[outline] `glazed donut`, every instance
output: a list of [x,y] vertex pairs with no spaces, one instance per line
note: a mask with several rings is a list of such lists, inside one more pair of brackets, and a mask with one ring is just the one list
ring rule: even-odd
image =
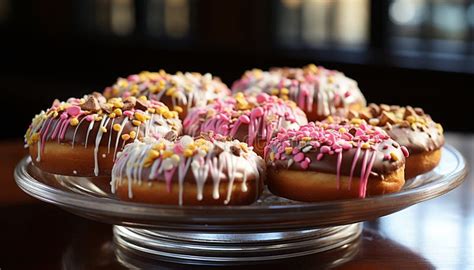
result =
[[33,120],[25,136],[25,141],[29,149],[32,160],[35,165],[46,172],[64,175],[89,176],[105,176],[110,175],[116,154],[126,144],[143,137],[164,137],[172,139],[177,137],[182,131],[182,125],[175,111],[171,111],[162,103],[155,101],[149,101],[144,97],[137,98],[131,97],[125,99],[117,98],[105,99],[101,94],[95,93],[81,98],[70,98],[66,103],[55,100],[51,108],[38,114]]
[[407,149],[391,139],[382,129],[370,126],[363,123],[359,125],[343,124],[331,124],[319,122],[311,122],[295,130],[281,130],[274,139],[270,141],[265,150],[265,159],[267,163],[267,184],[271,192],[279,196],[299,201],[312,202],[330,200],[354,198],[390,193],[399,191],[404,184],[404,173],[405,157],[409,155]]
[[269,71],[264,71],[255,69],[245,72],[241,79],[235,82],[232,87],[233,92],[243,92],[253,94],[264,92],[269,94],[278,96],[284,99],[290,99],[296,102],[299,107],[306,113],[308,120],[312,121],[325,119],[326,117],[335,113],[339,110],[345,110],[350,109],[357,110],[366,106],[366,102],[364,97],[357,86],[357,82],[347,77],[340,72],[311,64],[302,68],[274,68]]
[[264,161],[251,150],[247,145],[236,140],[232,141],[210,140],[202,138],[196,139],[186,135],[175,142],[171,142],[164,139],[152,142],[135,142],[126,146],[119,155],[112,172],[112,190],[120,199],[124,200],[156,204],[181,205],[246,205],[255,202],[263,191],[264,171]]
[[433,121],[429,115],[425,113],[423,109],[419,108],[395,106],[370,104],[368,107],[358,112],[350,111],[347,116],[353,122],[365,121],[372,125],[378,126],[383,128],[391,138],[407,148],[411,155],[406,159],[405,174],[406,180],[431,170],[439,164],[441,156],[441,148],[444,144],[444,140],[443,129],[441,125]]
[[198,135],[202,132],[212,132],[237,139],[237,140],[245,142],[249,145],[254,147],[254,151],[262,157],[264,146],[280,128],[294,128],[300,125],[308,123],[306,117],[303,111],[297,107],[295,103],[291,101],[285,101],[274,96],[271,96],[265,93],[261,93],[256,96],[246,96],[242,93],[238,93],[233,97],[218,101],[206,107],[193,109],[188,115],[183,122],[185,133],[193,136]]
[[224,97],[230,95],[230,91],[226,85],[217,78],[208,73],[204,75],[189,72],[183,73],[179,72],[173,75],[161,70],[158,72],[149,72],[145,71],[138,74],[131,75],[126,78],[119,78],[114,85],[105,89],[103,94],[107,97],[147,96],[149,99],[161,101],[171,109],[177,111],[181,119],[184,119],[189,109],[195,107],[203,107],[215,99]]

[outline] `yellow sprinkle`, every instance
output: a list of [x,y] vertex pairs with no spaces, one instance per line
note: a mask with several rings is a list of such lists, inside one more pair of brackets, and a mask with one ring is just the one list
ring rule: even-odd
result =
[[191,157],[193,155],[193,151],[190,149],[185,149],[183,152],[184,157]]
[[135,115],[134,115],[137,120],[141,122],[146,122],[144,121],[148,120],[149,117],[146,115],[139,112],[136,112]]
[[406,117],[406,120],[411,124],[416,122],[416,118],[414,116],[410,115],[411,116]]
[[131,89],[130,88],[130,93],[134,96],[136,96],[138,94],[139,90],[137,85],[133,85]]
[[284,95],[288,95],[289,94],[289,90],[286,88],[282,88],[280,91],[281,94]]
[[326,119],[327,122],[330,123],[334,123],[334,118],[332,116],[328,116]]
[[172,87],[168,89],[165,94],[168,96],[172,96],[176,90],[176,88],[174,87]]
[[182,113],[183,112],[183,108],[179,106],[174,106],[173,110],[179,112],[177,113]]
[[40,133],[38,132],[36,133],[34,133],[30,138],[30,143],[29,143],[30,145],[35,143],[39,141],[40,137]]
[[293,148],[291,147],[285,147],[285,154],[290,155],[292,152]]
[[135,139],[136,137],[136,132],[135,131],[131,131],[130,133],[130,137],[131,139]]
[[113,130],[117,132],[119,132],[121,129],[121,125],[119,124],[114,124],[113,126]]
[[142,122],[138,120],[134,120],[133,119],[132,124],[136,126],[140,126],[142,123]]
[[174,154],[172,151],[164,151],[162,155],[163,160],[164,159],[170,157]]
[[351,121],[352,124],[360,125],[362,123],[362,119],[358,118],[355,118],[351,119]]
[[437,123],[436,125],[436,129],[438,129],[442,134],[443,130],[443,126],[442,128],[441,124]]
[[130,135],[126,134],[124,134],[121,136],[122,140],[127,141],[130,139]]
[[138,98],[139,99],[142,101],[147,101],[147,97],[143,95]]
[[157,144],[156,144],[152,147],[153,149],[158,151],[166,149],[165,148],[165,144],[163,143],[159,143]]
[[96,121],[101,121],[103,119],[102,116],[97,116],[93,119]]
[[271,95],[278,95],[279,94],[279,90],[275,88],[274,88],[272,89],[271,90]]
[[144,161],[143,166],[147,168],[151,166],[152,166],[152,165],[154,161],[155,160],[151,160],[153,159],[147,157],[147,158],[144,159]]
[[367,143],[363,143],[361,146],[362,149],[366,149],[370,148],[370,144],[366,142]]
[[172,155],[171,155],[170,159],[172,159],[175,163],[176,161],[176,163],[180,161],[180,157],[178,155],[174,154]]
[[70,121],[70,125],[73,126],[77,126],[79,122],[77,118],[71,118]]
[[122,110],[120,108],[116,108],[113,112],[116,116],[121,116],[122,114]]
[[106,128],[102,126],[101,128],[100,128],[103,133],[107,133],[107,129]]
[[342,126],[339,130],[340,133],[345,133],[348,131],[343,127]]
[[275,157],[275,153],[273,152],[271,152],[270,155],[270,160],[273,161],[274,161]]
[[151,113],[155,113],[157,111],[153,108],[148,108],[147,111]]
[[310,71],[315,73],[318,72],[318,67],[316,65],[312,64],[310,64],[309,66],[308,64],[308,69],[309,67]]
[[116,114],[112,112],[112,113],[109,114],[109,118],[115,118],[116,116]]
[[397,156],[395,152],[390,152],[391,159],[395,161],[398,161],[399,159],[398,154]]
[[302,137],[302,140],[305,141],[311,141],[311,137]]
[[328,76],[327,81],[329,81],[327,82],[331,84],[334,83],[335,80],[333,76]]
[[159,157],[160,156],[160,152],[152,149],[152,150],[149,151],[148,156],[151,159],[155,159]]

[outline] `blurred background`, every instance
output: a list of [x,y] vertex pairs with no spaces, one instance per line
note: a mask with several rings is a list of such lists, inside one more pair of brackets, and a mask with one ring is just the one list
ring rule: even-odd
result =
[[0,87],[2,107],[9,120],[0,135],[1,139],[21,138],[34,114],[48,107],[55,98],[64,99],[94,91],[100,91],[118,77],[146,70],[187,71],[210,72],[220,77],[229,85],[247,69],[255,67],[266,69],[272,66],[300,66],[313,63],[340,70],[358,81],[361,89],[370,102],[421,106],[450,131],[474,132],[474,126],[467,115],[473,115],[473,102],[471,98],[474,84],[474,0],[282,0],[268,1],[238,0],[84,0],[80,1],[64,0],[0,0]]

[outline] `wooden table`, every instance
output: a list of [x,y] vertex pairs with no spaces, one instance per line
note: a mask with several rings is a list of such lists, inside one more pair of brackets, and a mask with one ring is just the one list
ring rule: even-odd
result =
[[[0,269],[126,269],[116,258],[112,240],[111,226],[84,219],[68,213],[60,209],[28,197],[17,188],[12,179],[13,167],[19,159],[25,155],[21,142],[1,142],[0,199]],[[350,259],[336,268],[341,269],[474,269],[474,174],[470,173],[461,187],[441,197],[414,206],[399,212],[364,224],[363,235],[357,245],[352,249]],[[301,259],[251,267],[237,267],[234,269],[299,268],[318,268],[321,264],[321,260],[336,260],[345,254],[328,255],[324,258],[315,256]],[[474,135],[447,134],[447,141],[461,151],[470,165],[474,160]],[[166,263],[160,263],[164,269],[188,269],[191,267]]]

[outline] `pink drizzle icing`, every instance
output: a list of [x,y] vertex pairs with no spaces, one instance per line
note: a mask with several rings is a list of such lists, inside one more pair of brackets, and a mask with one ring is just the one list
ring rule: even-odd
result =
[[234,137],[242,126],[248,125],[247,133],[248,135],[246,142],[252,147],[259,138],[269,141],[276,131],[282,128],[294,128],[307,123],[306,115],[298,108],[290,105],[290,103],[276,97],[261,93],[254,98],[248,96],[248,101],[254,104],[252,109],[239,110],[237,106],[237,101],[234,97],[222,101],[218,99],[215,103],[203,108],[197,108],[190,112],[184,120],[183,125],[186,133],[195,136],[202,132],[212,132],[226,136]]
[[[359,190],[359,197],[363,199],[366,195],[367,182],[377,157],[377,151],[391,151],[400,159],[408,156],[408,152],[403,150],[402,147],[398,147],[382,129],[363,124],[359,125],[316,122],[311,122],[306,125],[302,126],[297,129],[280,130],[276,137],[271,140],[264,150],[265,158],[270,166],[274,165],[275,160],[288,160],[288,168],[297,163],[302,169],[309,169],[308,163],[315,158],[316,162],[322,160],[327,155],[337,155],[337,159],[335,168],[336,180],[336,188],[339,189],[341,184],[340,181],[343,152],[355,148],[355,151],[351,165],[349,177],[349,189],[351,189],[351,184],[354,172],[362,153],[362,159]],[[384,159],[383,154],[378,156]],[[386,161],[388,162],[393,159],[390,158]]]
[[311,112],[313,107],[313,103],[317,101],[318,107],[318,115],[329,115],[335,112],[337,107],[346,107],[350,104],[356,102],[362,102],[365,106],[365,100],[358,87],[355,81],[347,77],[342,73],[334,70],[330,70],[320,66],[318,67],[310,65],[300,69],[294,68],[284,69],[278,68],[268,71],[264,71],[256,69],[245,72],[241,79],[233,83],[232,90],[235,92],[258,93],[262,91],[268,93],[272,93],[272,91],[284,89],[288,90],[288,96],[297,103],[299,107]]

